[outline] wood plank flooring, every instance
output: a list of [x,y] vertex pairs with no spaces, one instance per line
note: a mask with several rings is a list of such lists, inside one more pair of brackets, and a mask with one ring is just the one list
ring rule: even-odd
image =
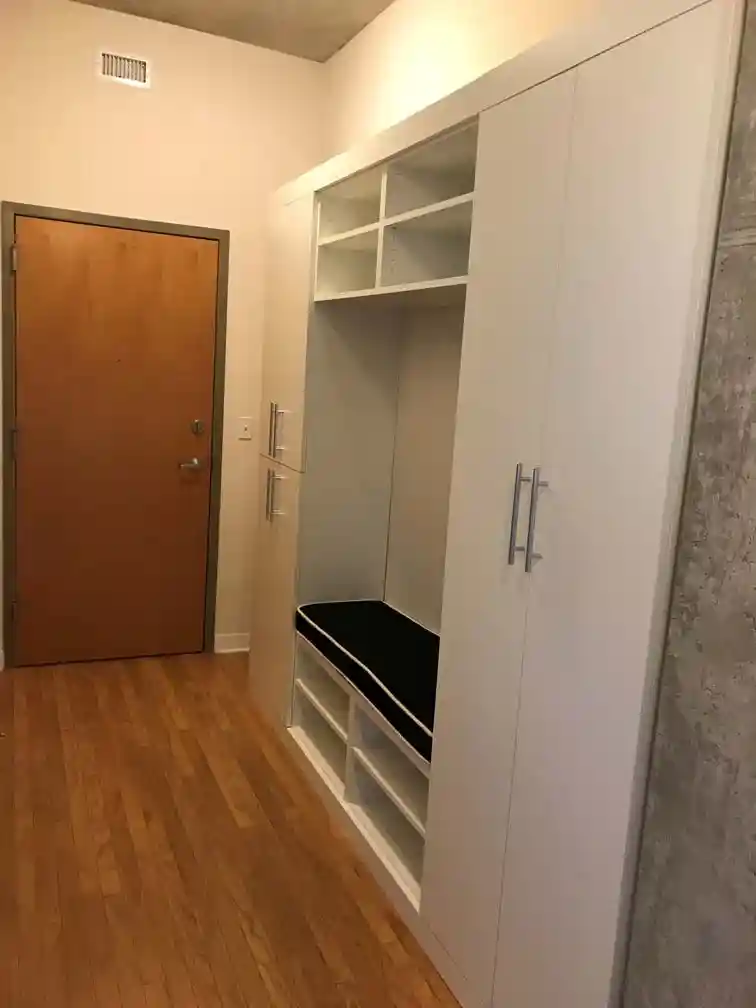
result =
[[246,697],[246,656],[200,656],[12,670],[0,677],[0,1008],[433,1008],[457,1008],[454,999],[340,834],[283,746],[257,718]]

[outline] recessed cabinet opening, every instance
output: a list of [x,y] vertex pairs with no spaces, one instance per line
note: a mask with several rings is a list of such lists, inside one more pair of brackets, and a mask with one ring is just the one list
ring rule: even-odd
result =
[[321,194],[314,302],[308,334],[306,393],[306,466],[301,478],[293,735],[370,846],[414,906],[420,898],[434,724],[451,475],[474,193],[477,129],[470,126]]
[[[452,461],[465,304],[424,304],[381,307],[380,298],[316,304],[310,324],[307,396],[307,466],[301,488],[295,703],[317,713],[320,735],[313,737],[312,718],[304,727],[334,780],[334,737],[347,738],[347,803],[354,823],[413,904],[419,897],[432,744]],[[322,725],[327,725],[331,748],[324,754]]]
[[[307,467],[302,479],[300,507],[299,605],[344,600],[382,600],[404,617],[398,622],[379,612],[359,613],[367,628],[377,626],[384,637],[403,642],[417,655],[419,648],[433,648],[421,634],[416,641],[412,626],[438,635],[440,630],[449,498],[464,314],[464,304],[410,308],[381,308],[372,298],[366,302],[345,301],[317,306],[312,317],[308,361],[309,378],[305,406],[308,416]],[[359,638],[347,646],[361,664],[381,664],[385,659],[380,649],[373,656]],[[338,623],[319,628],[327,636],[338,635]]]

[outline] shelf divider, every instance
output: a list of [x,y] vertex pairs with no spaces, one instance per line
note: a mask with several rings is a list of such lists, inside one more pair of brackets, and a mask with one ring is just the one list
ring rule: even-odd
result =
[[378,222],[375,222],[335,234],[325,236],[319,239],[318,244],[320,248],[331,246],[359,236],[372,233],[381,229],[382,224]]
[[388,217],[382,218],[380,224],[385,227],[428,216],[459,206],[463,206],[474,202],[474,193],[471,192],[445,200]]

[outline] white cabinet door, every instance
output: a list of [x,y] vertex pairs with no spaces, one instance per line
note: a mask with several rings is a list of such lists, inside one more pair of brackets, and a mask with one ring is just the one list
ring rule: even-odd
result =
[[314,215],[312,194],[286,204],[276,205],[272,212],[269,231],[262,373],[261,432],[260,452],[296,470],[303,469],[303,425],[306,347],[311,294],[311,270]]
[[722,17],[726,4],[708,4],[587,63],[578,72],[565,235],[542,464],[549,487],[540,494],[536,549],[543,554],[532,579],[503,892],[495,1006],[504,1008],[605,1008],[610,1001],[617,937],[623,909],[623,872],[633,873],[632,803],[645,768],[641,739],[660,656],[689,407],[716,204],[715,189],[725,118],[721,84],[729,69]]
[[[421,913],[466,979],[471,1004],[490,1003],[519,692],[528,585],[521,552],[508,564],[515,471],[519,462],[528,476],[540,456],[544,386],[551,341],[575,77],[567,74],[481,115],[474,221],[455,442],[442,622],[442,641]],[[517,544],[524,544],[529,491],[526,483],[522,488]]]
[[258,484],[261,517],[255,549],[250,650],[250,689],[254,701],[271,721],[280,724],[289,722],[293,671],[299,492],[300,474],[260,457]]

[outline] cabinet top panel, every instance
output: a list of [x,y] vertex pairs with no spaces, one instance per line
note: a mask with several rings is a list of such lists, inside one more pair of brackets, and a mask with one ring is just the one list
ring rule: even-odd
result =
[[708,3],[742,9],[742,0],[636,0],[631,5],[624,0],[610,0],[589,16],[500,65],[459,90],[361,144],[326,161],[281,188],[274,197],[277,201],[287,203],[306,193],[317,191],[393,157],[422,142],[471,120],[483,111],[669,20]]

